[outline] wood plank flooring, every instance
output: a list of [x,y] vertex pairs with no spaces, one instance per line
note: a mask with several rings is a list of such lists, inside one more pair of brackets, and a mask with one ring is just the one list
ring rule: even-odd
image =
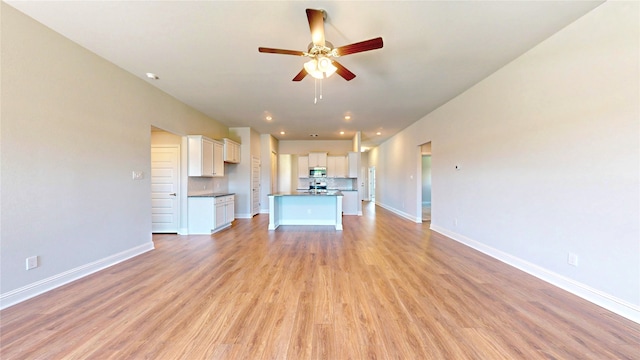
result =
[[268,215],[236,220],[230,229],[208,236],[154,235],[155,250],[0,312],[0,359],[18,359],[640,359],[640,326],[473,250],[429,231],[428,224],[417,224],[398,217],[381,208],[368,205],[363,217],[344,217],[344,231],[338,232],[331,227],[280,227],[277,231],[267,232]]

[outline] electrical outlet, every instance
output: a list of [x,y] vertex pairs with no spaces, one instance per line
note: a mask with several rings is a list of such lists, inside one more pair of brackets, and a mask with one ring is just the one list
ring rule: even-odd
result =
[[568,253],[567,261],[569,265],[577,267],[578,265],[578,255],[573,253]]
[[28,257],[26,260],[26,270],[29,270],[38,267],[38,256],[31,256],[33,257]]

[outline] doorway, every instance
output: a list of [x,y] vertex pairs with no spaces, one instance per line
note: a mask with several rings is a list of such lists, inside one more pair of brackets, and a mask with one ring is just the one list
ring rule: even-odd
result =
[[368,170],[368,197],[369,201],[374,202],[375,202],[375,175],[376,171],[375,170],[375,166],[371,166]]
[[271,166],[270,176],[271,182],[271,193],[275,193],[278,192],[278,155],[273,151],[272,150],[270,158]]
[[181,160],[182,137],[152,126],[151,131],[151,173],[150,177],[151,187],[151,229],[152,233],[180,233],[180,224],[182,220],[181,208],[183,199],[182,195]]
[[251,171],[251,216],[255,216],[259,213],[260,205],[260,160],[258,157],[252,156]]
[[421,201],[421,216],[423,222],[431,222],[431,212],[432,206],[431,195],[432,191],[431,168],[432,170],[431,159],[432,155],[431,148],[431,141],[420,146],[421,166],[421,194],[422,192]]

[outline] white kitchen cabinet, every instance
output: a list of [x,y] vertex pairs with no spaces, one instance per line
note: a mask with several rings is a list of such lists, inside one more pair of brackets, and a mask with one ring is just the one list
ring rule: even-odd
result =
[[343,198],[342,204],[343,208],[343,215],[358,215],[358,191],[355,190],[351,191],[342,190]]
[[218,141],[214,141],[213,147],[214,145],[213,158],[214,158],[213,165],[214,168],[213,173],[213,177],[220,177],[224,176],[224,162],[223,153],[224,151],[222,143]]
[[347,177],[350,178],[357,178],[358,176],[359,163],[360,153],[356,152],[349,152],[347,156],[348,159],[347,164]]
[[311,152],[308,154],[309,162],[309,167],[327,167],[327,153],[325,152]]
[[214,201],[215,198],[211,197],[188,197],[188,230],[189,234],[210,234],[214,228],[215,224],[214,212],[215,208]]
[[211,177],[224,176],[223,150],[223,146],[221,142],[207,138],[201,135],[188,135],[188,176],[203,177]]
[[327,159],[327,173],[326,173],[328,178],[335,178],[336,176],[336,156],[328,156]]
[[215,225],[214,230],[220,229],[228,226],[235,220],[234,215],[234,208],[235,210],[234,201],[235,195],[226,195],[228,196],[215,197]]
[[301,178],[309,178],[309,160],[308,156],[299,156],[298,159],[298,177]]
[[221,230],[231,225],[234,220],[234,203],[235,195],[228,195],[216,197],[188,197],[188,230],[189,234],[210,234]]
[[225,212],[226,214],[225,219],[225,223],[232,223],[235,219],[235,196],[228,196],[226,200]]
[[229,163],[240,163],[240,144],[230,139],[225,138],[223,139],[224,147],[224,162]]
[[345,156],[327,156],[327,177],[332,178],[347,178],[347,161]]
[[214,223],[212,229],[215,229],[222,226],[225,222],[226,218],[226,204],[223,198],[215,198],[214,203],[215,203],[214,207]]

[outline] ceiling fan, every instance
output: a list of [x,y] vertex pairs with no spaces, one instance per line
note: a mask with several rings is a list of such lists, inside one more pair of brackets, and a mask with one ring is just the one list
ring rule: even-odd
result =
[[357,76],[335,60],[334,58],[347,55],[382,48],[384,40],[380,37],[335,48],[332,43],[325,41],[324,24],[326,17],[326,13],[324,10],[306,9],[312,40],[306,52],[302,51],[280,49],[261,47],[258,48],[259,52],[268,53],[301,56],[305,56],[312,59],[305,63],[303,68],[293,79],[293,81],[300,81],[308,74],[318,79],[326,78],[336,73],[348,81],[351,80]]

